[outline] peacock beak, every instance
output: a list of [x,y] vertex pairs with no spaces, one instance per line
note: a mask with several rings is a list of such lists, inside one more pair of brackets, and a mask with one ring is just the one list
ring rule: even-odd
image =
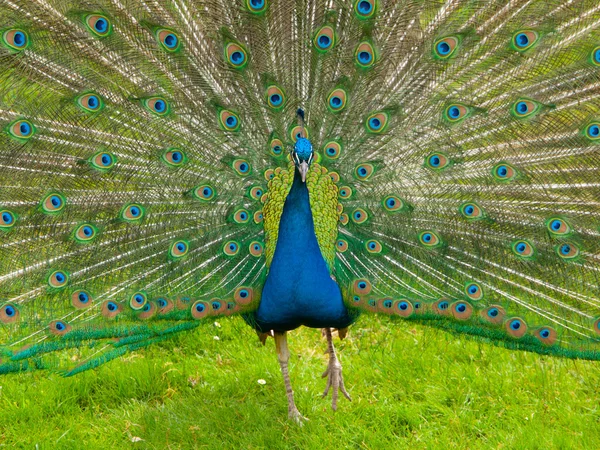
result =
[[309,164],[305,161],[302,161],[298,167],[298,169],[301,175],[302,181],[303,182],[307,181],[306,180],[306,176],[309,168]]

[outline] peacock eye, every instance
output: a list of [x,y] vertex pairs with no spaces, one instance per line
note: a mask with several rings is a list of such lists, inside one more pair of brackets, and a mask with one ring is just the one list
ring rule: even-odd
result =
[[151,97],[143,100],[143,105],[151,112],[162,117],[170,112],[170,107],[166,100],[162,97]]
[[176,52],[180,49],[181,43],[180,39],[178,35],[175,31],[169,29],[161,28],[155,32],[156,41],[157,40],[163,49],[171,53]]
[[345,108],[347,100],[347,95],[344,89],[339,88],[334,90],[329,94],[327,102],[328,108],[330,111],[335,113],[341,111]]
[[99,14],[90,14],[84,17],[84,22],[90,32],[97,37],[103,38],[111,34],[112,30],[112,25],[110,20],[106,16]]
[[354,5],[354,9],[356,17],[361,20],[369,19],[373,17],[376,11],[376,0],[357,0]]
[[35,135],[36,130],[32,123],[25,119],[21,119],[11,123],[8,127],[8,133],[14,138],[20,141],[25,142]]
[[426,157],[425,162],[425,166],[435,171],[440,171],[450,166],[451,161],[445,154],[436,152],[431,154]]
[[454,55],[458,47],[459,43],[459,38],[452,36],[451,36],[440,39],[434,43],[433,47],[434,55],[436,58],[444,60],[448,59]]
[[0,230],[5,231],[9,230],[16,224],[17,218],[16,214],[9,210],[0,210]]
[[185,153],[181,149],[177,148],[172,148],[165,150],[161,156],[162,161],[169,167],[174,168],[183,166],[187,161],[187,157]]
[[518,51],[521,52],[525,51],[533,47],[537,42],[539,38],[537,32],[529,30],[521,31],[514,34],[512,40],[513,48]]
[[334,29],[330,26],[322,26],[316,34],[313,42],[317,51],[321,53],[324,53],[333,47],[335,44],[336,37]]
[[240,45],[236,43],[231,42],[225,46],[225,56],[228,63],[233,67],[237,69],[243,68],[247,65],[248,58],[246,50]]
[[246,0],[246,5],[248,9],[251,13],[258,14],[260,14],[264,12],[267,8],[267,4],[266,0]]
[[226,131],[230,131],[234,132],[239,130],[240,126],[240,121],[238,115],[232,111],[228,110],[221,110],[219,114],[219,123],[222,129]]
[[141,205],[137,204],[129,204],[124,206],[122,210],[120,215],[121,219],[127,222],[133,223],[137,223],[141,221],[145,214],[145,209]]
[[276,110],[280,110],[285,104],[285,95],[282,89],[275,85],[272,85],[268,87],[266,92],[267,104],[271,109]]
[[512,243],[512,250],[514,254],[524,259],[532,259],[535,255],[535,250],[533,246],[529,242],[525,240],[517,240]]
[[43,213],[50,214],[55,214],[61,212],[64,208],[66,204],[66,200],[65,197],[58,193],[51,193],[42,199],[41,205]]
[[364,69],[369,69],[375,64],[376,60],[376,55],[375,50],[372,44],[367,41],[359,43],[355,51],[355,61],[358,67]]
[[30,43],[28,34],[24,30],[20,29],[10,29],[5,31],[2,35],[2,42],[4,46],[11,50],[16,51],[21,51],[28,47],[29,43]]
[[512,166],[506,163],[499,163],[492,168],[492,173],[495,179],[499,181],[510,181],[516,178],[517,172]]

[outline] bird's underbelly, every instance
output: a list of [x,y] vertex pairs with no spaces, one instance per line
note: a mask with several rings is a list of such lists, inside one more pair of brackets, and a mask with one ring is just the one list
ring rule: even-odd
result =
[[269,276],[264,286],[259,308],[252,317],[252,325],[260,331],[264,332],[269,330],[286,331],[294,329],[302,325],[315,328],[322,328],[326,327],[339,328],[347,327],[353,322],[353,318],[343,302],[341,292],[337,284],[330,277],[307,280],[282,280],[274,276]]

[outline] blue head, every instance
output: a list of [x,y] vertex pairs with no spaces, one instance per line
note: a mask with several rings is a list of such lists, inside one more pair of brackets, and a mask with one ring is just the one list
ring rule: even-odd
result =
[[302,181],[305,182],[307,173],[314,156],[314,154],[311,142],[307,138],[299,137],[296,142],[292,154],[293,160],[302,178]]

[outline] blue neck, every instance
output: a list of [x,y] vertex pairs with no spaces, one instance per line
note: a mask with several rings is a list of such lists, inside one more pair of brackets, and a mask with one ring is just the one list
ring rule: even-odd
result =
[[328,267],[322,256],[315,234],[307,187],[296,169],[293,183],[285,203],[279,227],[278,239],[273,259],[262,293],[260,305],[254,316],[255,327],[263,331],[273,329],[277,331],[286,331],[302,325],[318,328],[327,327],[342,328],[349,325],[352,321],[343,302],[340,289],[335,281],[331,278]]

